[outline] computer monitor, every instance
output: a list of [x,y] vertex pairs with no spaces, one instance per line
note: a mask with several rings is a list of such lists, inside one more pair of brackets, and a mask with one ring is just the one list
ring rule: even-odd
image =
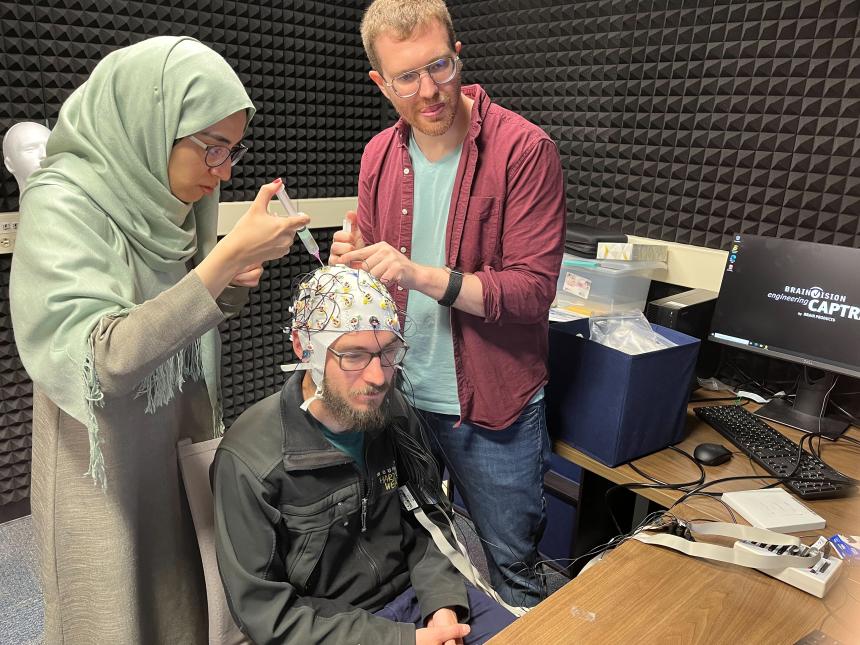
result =
[[860,249],[742,234],[733,235],[709,336],[710,340],[764,355],[801,364],[804,368],[793,404],[783,399],[775,399],[755,412],[758,416],[809,432],[821,432],[824,436],[835,438],[847,428],[847,422],[825,415],[825,405],[837,374],[860,378]]

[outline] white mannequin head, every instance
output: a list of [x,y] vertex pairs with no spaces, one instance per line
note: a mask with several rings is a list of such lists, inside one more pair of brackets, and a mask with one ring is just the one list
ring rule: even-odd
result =
[[25,183],[30,174],[40,167],[40,163],[46,156],[46,144],[51,131],[43,125],[33,122],[20,122],[13,125],[6,133],[3,140],[3,154],[5,167],[17,180],[19,192],[23,192]]

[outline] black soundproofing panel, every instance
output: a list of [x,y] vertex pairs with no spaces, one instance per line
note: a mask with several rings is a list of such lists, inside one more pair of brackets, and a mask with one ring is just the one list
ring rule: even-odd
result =
[[[104,54],[155,35],[190,35],[211,46],[234,67],[258,110],[244,142],[251,148],[222,189],[222,201],[252,200],[261,184],[279,176],[284,178],[291,195],[300,199],[355,195],[362,146],[383,126],[384,100],[367,76],[368,67],[358,31],[364,3],[301,0],[281,3],[173,0],[142,2],[123,0],[45,0],[40,2],[0,0],[0,137],[17,121],[37,121],[53,127],[64,99],[81,84]],[[312,268],[307,254],[297,245],[288,259],[268,264],[266,277],[241,315],[222,326],[224,410],[227,425],[249,405],[275,391],[284,378],[278,366],[291,359],[288,340],[281,330],[289,322],[286,315],[293,277]],[[32,386],[15,351],[8,314],[9,255],[0,255],[0,458],[0,507],[28,497]],[[14,178],[0,166],[0,212],[18,211],[18,190]],[[326,256],[332,231],[315,232]]]
[[31,448],[32,396],[32,384],[24,370],[15,348],[9,309],[9,271],[12,255],[0,255],[0,394],[0,471],[0,508],[28,498]]
[[462,41],[465,82],[480,82],[495,100],[543,127],[558,144],[566,172],[568,214],[573,220],[630,234],[724,249],[731,233],[740,232],[853,246],[860,245],[860,41],[857,0],[579,0],[572,2],[541,0],[449,0],[457,36]]
[[[62,102],[88,75],[99,60],[109,52],[155,35],[188,35],[199,39],[223,55],[240,76],[258,110],[245,141],[251,148],[222,192],[223,201],[252,200],[262,180],[284,177],[292,195],[298,198],[355,196],[358,167],[364,143],[380,129],[382,97],[367,75],[368,67],[358,31],[363,8],[360,3],[299,1],[280,3],[260,3],[214,0],[204,3],[187,0],[132,1],[126,0],[47,0],[37,3],[0,0],[0,134],[17,121],[30,120],[54,124]],[[5,168],[0,174],[0,211],[17,211],[17,185]]]
[[[860,39],[857,0],[713,1],[697,0],[449,0],[458,35],[464,44],[465,82],[481,82],[495,100],[542,126],[558,143],[565,169],[569,216],[575,220],[633,234],[712,247],[725,247],[728,234],[736,231],[857,246],[860,239]],[[252,199],[260,183],[280,175],[298,198],[354,195],[361,148],[392,117],[369,80],[357,28],[366,2],[291,2],[278,5],[228,1],[47,0],[41,3],[0,0],[0,133],[21,119],[54,123],[61,103],[105,53],[153,35],[191,34],[221,52],[239,73],[258,109],[247,139],[252,149],[222,193],[224,201]],[[277,365],[290,358],[281,330],[291,277],[310,268],[298,253],[273,266],[247,311],[223,327],[225,416],[229,420],[277,386]],[[17,360],[8,323],[8,296],[0,296],[0,355],[4,363],[0,417],[0,454],[28,455],[30,385]],[[0,169],[0,211],[17,211],[17,189],[12,176]],[[5,469],[0,456],[0,481],[15,481],[10,490],[27,491],[18,467]],[[8,284],[8,256],[0,256],[0,277]]]

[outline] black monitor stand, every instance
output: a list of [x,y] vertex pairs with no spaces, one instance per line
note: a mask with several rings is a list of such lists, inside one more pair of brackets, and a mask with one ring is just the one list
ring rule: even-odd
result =
[[804,366],[801,378],[793,404],[787,402],[783,399],[774,399],[754,412],[756,416],[810,433],[819,433],[826,438],[835,440],[850,426],[849,422],[830,416],[823,415],[826,398],[833,386],[835,379],[833,374]]

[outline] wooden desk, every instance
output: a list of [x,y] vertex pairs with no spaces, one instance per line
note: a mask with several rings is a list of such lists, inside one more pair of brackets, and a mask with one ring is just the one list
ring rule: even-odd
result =
[[[844,643],[860,643],[860,566],[846,569],[823,601],[754,570],[687,557],[669,550],[628,540],[489,642],[493,645],[536,643],[547,645],[573,643],[672,643],[791,644],[817,628]],[[860,497],[803,502],[827,520],[825,534],[844,533],[860,536]],[[641,470],[666,482],[694,481],[700,473],[694,464],[679,454],[667,449],[634,461]],[[609,468],[562,442],[555,442],[556,453],[613,483],[642,483],[644,479],[627,465]],[[821,441],[823,460],[848,475],[860,478],[860,447],[836,442]],[[690,453],[700,442],[722,443],[733,450],[737,448],[689,412],[685,439],[677,446]],[[729,514],[719,502],[695,496],[672,511],[682,517],[730,520]],[[705,468],[708,481],[724,477],[767,473],[743,454],[737,454],[726,464]],[[635,492],[667,508],[684,493],[663,489],[639,489]],[[758,480],[742,480],[720,484],[706,490],[720,492],[753,488]],[[797,442],[803,433],[775,424],[778,429]],[[860,431],[852,426],[847,435],[860,440]]]
[[669,550],[630,541],[615,550],[491,640],[488,645],[557,645],[579,643],[621,644],[652,643],[727,645],[790,645],[817,628],[848,645],[860,640],[860,585],[857,571],[844,573],[838,585],[823,601],[756,571],[725,564],[691,558]]
[[[683,441],[676,446],[691,454],[699,443],[720,443],[736,453],[727,463],[714,467],[705,467],[707,481],[728,477],[760,474],[764,476],[768,473],[712,428],[700,420],[690,411],[687,417],[687,430]],[[699,471],[691,461],[671,450],[666,449],[633,461],[639,469],[665,482],[683,482],[698,479]],[[805,502],[817,513],[827,519],[827,531],[860,535],[860,496],[846,498]],[[614,483],[649,483],[628,465],[610,468],[560,440],[553,445],[556,453],[586,470]],[[821,440],[821,453],[824,461],[838,470],[860,479],[860,447],[846,442],[833,442]],[[672,511],[685,518],[701,518],[730,521],[730,516],[721,503],[696,495]],[[684,493],[666,489],[644,488],[634,491],[668,509]],[[722,483],[705,490],[716,492],[748,489],[774,483],[770,480],[740,480]],[[797,443],[803,435],[801,431],[771,423],[779,431]],[[860,430],[852,426],[845,435],[860,440]],[[707,402],[689,405],[690,410]],[[808,442],[803,445],[808,451]],[[751,410],[758,406],[747,406]]]

